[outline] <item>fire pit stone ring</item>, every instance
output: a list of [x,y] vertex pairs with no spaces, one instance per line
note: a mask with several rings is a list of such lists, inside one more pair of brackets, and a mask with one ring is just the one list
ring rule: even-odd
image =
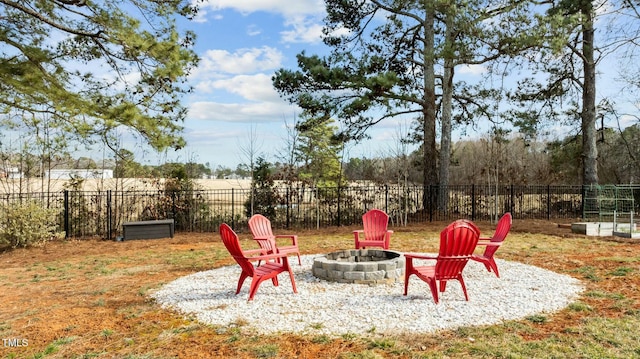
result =
[[369,284],[369,285],[388,284],[403,280],[405,268],[405,259],[401,252],[388,250],[370,249],[353,249],[333,252],[315,258],[312,267],[312,272],[315,277],[325,280],[342,283]]

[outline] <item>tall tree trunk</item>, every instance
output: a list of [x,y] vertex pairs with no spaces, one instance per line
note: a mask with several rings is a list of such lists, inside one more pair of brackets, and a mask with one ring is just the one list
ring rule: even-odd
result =
[[442,98],[441,107],[442,111],[441,122],[441,138],[439,160],[439,184],[438,207],[440,211],[446,211],[448,203],[449,169],[451,150],[452,112],[454,65],[452,55],[452,51],[447,51],[454,47],[453,15],[448,12],[445,21],[446,30],[445,41],[444,71],[442,85]]
[[435,65],[435,30],[434,26],[435,20],[435,11],[431,2],[427,2],[425,9],[424,30],[425,28],[424,53],[424,83],[423,106],[422,110],[423,114],[423,132],[424,136],[423,141],[423,183],[425,191],[423,193],[423,205],[426,206],[432,199],[427,197],[428,191],[426,190],[428,186],[437,184],[437,173],[436,126]]
[[581,116],[583,140],[582,156],[583,166],[583,185],[598,184],[597,154],[596,139],[596,107],[595,103],[596,91],[596,76],[595,78],[596,67],[594,57],[594,43],[593,10],[592,3],[588,0],[582,9],[583,21],[582,27],[583,37],[582,49],[584,78],[582,102],[582,111]]
[[448,59],[445,61],[443,91],[441,125],[441,136],[439,160],[439,191],[438,206],[440,210],[445,211],[447,207],[448,203],[449,169],[452,142],[451,138],[452,126],[452,101],[453,91],[452,87],[453,73],[453,68],[452,61]]

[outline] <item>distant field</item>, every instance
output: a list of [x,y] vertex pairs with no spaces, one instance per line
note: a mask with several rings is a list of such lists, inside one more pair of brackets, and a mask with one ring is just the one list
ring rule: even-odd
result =
[[[141,191],[150,190],[156,190],[161,188],[164,179],[113,178],[115,179],[85,179],[81,190],[86,191],[129,190],[137,190]],[[70,180],[26,179],[4,179],[0,181],[0,193],[53,192],[58,192],[70,188]],[[194,180],[197,189],[208,190],[243,189],[250,189],[251,180],[200,179]]]

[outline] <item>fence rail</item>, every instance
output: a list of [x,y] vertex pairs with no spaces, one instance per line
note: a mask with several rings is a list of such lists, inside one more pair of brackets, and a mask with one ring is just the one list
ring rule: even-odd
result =
[[[183,192],[167,191],[76,191],[6,194],[0,195],[0,202],[5,205],[18,201],[37,201],[45,207],[59,210],[57,217],[60,229],[69,237],[101,236],[112,240],[122,233],[122,223],[130,221],[174,218],[176,231],[189,232],[214,232],[223,221],[240,231],[244,230],[251,213],[262,213],[269,216],[275,228],[306,229],[359,224],[364,212],[372,208],[382,209],[389,214],[391,227],[426,221],[442,221],[463,218],[474,220],[494,220],[505,212],[511,212],[515,219],[536,219],[581,218],[585,216],[584,206],[589,187],[577,186],[494,186],[474,185],[450,186],[442,192],[438,186],[415,186],[370,185],[331,188],[279,187],[271,190],[270,200],[265,204],[257,191],[239,189],[221,190],[196,190]],[[640,186],[625,186],[632,192],[632,210],[638,213],[640,206]]]

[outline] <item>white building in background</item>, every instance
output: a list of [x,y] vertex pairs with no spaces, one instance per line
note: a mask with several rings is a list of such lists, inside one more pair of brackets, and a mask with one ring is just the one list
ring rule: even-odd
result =
[[52,179],[61,180],[68,180],[73,178],[92,179],[108,179],[113,178],[113,170],[109,169],[53,169],[45,173],[45,176]]
[[0,178],[15,179],[23,178],[23,174],[22,173],[19,169],[18,167],[8,167],[6,168],[0,168]]

